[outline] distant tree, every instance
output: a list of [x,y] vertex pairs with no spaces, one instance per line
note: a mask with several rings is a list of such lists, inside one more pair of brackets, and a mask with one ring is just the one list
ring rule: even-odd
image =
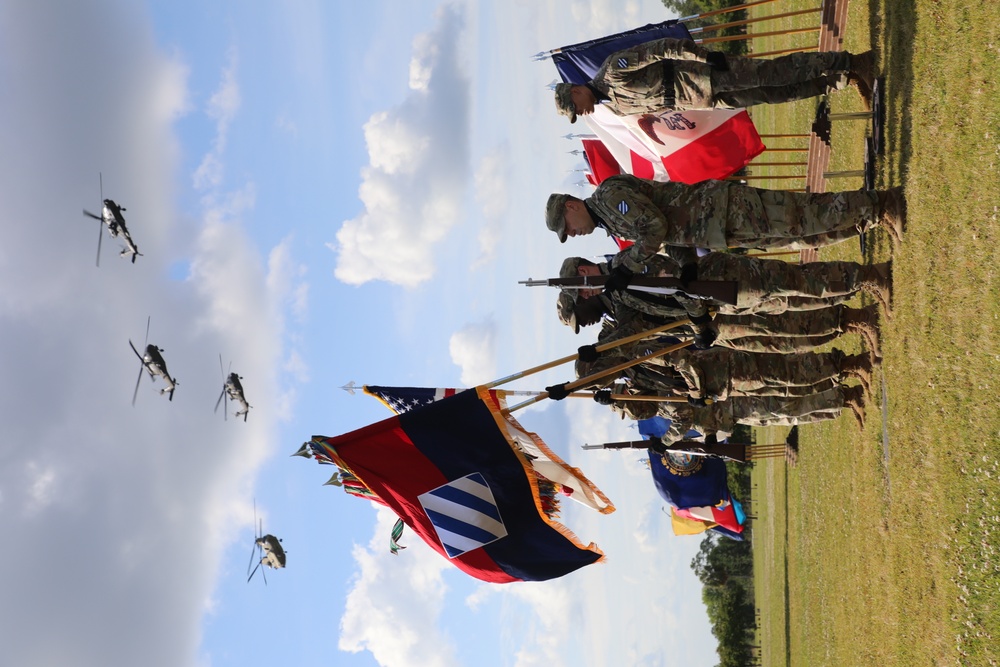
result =
[[[665,7],[675,13],[680,18],[702,14],[711,11],[744,4],[739,0],[662,0]],[[696,19],[685,23],[689,29],[742,20],[746,18],[746,10],[741,10],[708,17],[704,19]],[[731,54],[745,54],[747,50],[745,40],[732,41],[708,44],[707,48]],[[732,36],[745,34],[745,27],[737,26],[707,33],[704,36]]]

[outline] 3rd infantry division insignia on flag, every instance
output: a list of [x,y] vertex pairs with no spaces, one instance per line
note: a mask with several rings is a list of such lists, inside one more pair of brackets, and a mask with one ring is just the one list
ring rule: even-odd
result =
[[622,200],[618,205],[617,208],[622,215],[628,214],[629,207],[626,201]]
[[624,68],[628,66],[628,60],[624,57],[620,57],[617,62],[619,67],[620,68]]
[[418,496],[418,500],[433,525],[439,539],[449,558],[454,558],[474,549],[479,548],[502,538],[508,534],[489,486],[481,473],[473,473]]

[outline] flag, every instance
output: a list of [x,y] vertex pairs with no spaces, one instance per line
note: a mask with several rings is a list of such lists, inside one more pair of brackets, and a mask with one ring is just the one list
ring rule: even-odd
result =
[[607,147],[601,141],[593,139],[584,139],[582,143],[589,168],[595,185],[599,184],[609,177],[623,173],[618,162]]
[[675,19],[655,24],[648,24],[639,28],[590,40],[558,49],[552,54],[552,59],[564,82],[583,83],[594,76],[608,56],[617,51],[661,38],[691,39],[690,33],[685,25]]
[[661,181],[669,180],[669,175],[658,154],[643,143],[641,139],[633,133],[629,126],[618,116],[602,105],[596,105],[593,113],[583,118],[591,130],[617,162],[621,173],[628,173],[638,177]]
[[[413,409],[339,437],[314,436],[308,445],[356,476],[429,545],[469,575],[488,582],[542,581],[562,576],[602,559],[604,554],[593,544],[584,546],[564,526],[546,517],[541,508],[537,479],[520,443],[522,437],[531,436],[535,447],[548,450],[540,438],[524,431],[504,410],[502,393],[479,387]],[[598,489],[591,489],[595,496],[607,501]],[[566,474],[579,475],[572,468]],[[606,511],[614,511],[608,501]],[[559,459],[552,454],[550,463]]]
[[694,535],[703,533],[716,525],[713,523],[708,523],[699,519],[680,514],[676,508],[671,507],[670,512],[672,529],[675,535]]
[[[620,117],[597,104],[594,113],[584,117],[585,122],[613,154],[624,172],[655,180],[671,180],[692,184],[707,179],[725,179],[746,165],[765,149],[749,115],[742,109],[726,110],[669,111],[653,114]],[[607,57],[618,50],[664,37],[691,39],[690,34],[684,25],[665,22],[563,48],[552,56],[563,82],[583,85],[594,76]],[[652,175],[637,173],[652,168]]]
[[[506,413],[507,434],[528,457],[532,468],[546,481],[557,485],[553,490],[601,513],[609,513],[615,510],[610,502],[577,468],[569,466],[550,450],[536,434],[524,430],[513,417]],[[396,413],[402,413],[419,406],[423,406],[466,390],[451,388],[432,388],[365,385],[363,389],[365,393],[373,396]],[[496,391],[489,393],[497,403],[500,410],[506,410],[506,391]],[[547,506],[553,513],[558,513],[558,499],[554,497],[546,500]],[[549,486],[543,482],[544,490],[548,496]]]
[[741,522],[735,511],[733,503],[729,498],[714,506],[679,508],[674,510],[678,516],[702,521],[710,527],[717,525],[721,526],[732,532],[741,533],[743,529]]
[[364,385],[362,388],[365,394],[375,397],[387,407],[395,413],[402,413],[414,408],[426,405],[446,397],[451,396],[463,389],[443,388],[403,387],[389,387],[373,385]]
[[725,463],[717,457],[696,456],[675,452],[669,452],[660,455],[649,449],[650,468],[655,486],[662,498],[674,507],[681,508],[712,506],[729,500],[730,496],[728,487]]
[[669,180],[693,184],[704,180],[725,178],[744,166],[766,149],[745,109],[665,111],[659,113],[616,117],[656,155],[668,174]]

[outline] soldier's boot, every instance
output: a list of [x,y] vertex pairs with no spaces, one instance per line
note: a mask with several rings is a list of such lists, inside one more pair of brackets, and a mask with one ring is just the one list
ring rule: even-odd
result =
[[865,411],[864,388],[860,385],[844,388],[845,403],[845,407],[850,408],[861,430],[864,430],[865,420]]
[[892,318],[891,300],[892,296],[892,260],[888,262],[880,263],[864,266],[859,273],[858,285],[861,290],[875,298],[881,305],[887,320]]
[[871,111],[877,64],[875,54],[872,50],[850,56],[850,69],[848,73],[849,84],[856,86],[866,110]]
[[898,251],[902,243],[906,222],[906,199],[901,186],[896,186],[883,191],[877,191],[879,211],[878,216],[878,223],[889,232],[894,251]]
[[870,394],[872,387],[872,376],[873,366],[871,357],[867,354],[852,355],[845,356],[840,365],[840,370],[842,378],[853,378],[859,380],[866,394]]
[[847,333],[857,333],[861,335],[872,357],[873,364],[881,364],[882,356],[879,337],[878,310],[878,304],[871,304],[862,308],[851,308],[845,307],[842,312],[841,321],[841,329]]

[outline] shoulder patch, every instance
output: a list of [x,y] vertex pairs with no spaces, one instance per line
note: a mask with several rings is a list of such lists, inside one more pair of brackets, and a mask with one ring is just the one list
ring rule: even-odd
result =
[[617,206],[618,211],[623,215],[627,214],[629,210],[628,203],[623,198]]
[[623,57],[619,57],[617,61],[617,64],[619,68],[625,68],[628,66],[628,62],[627,58]]

